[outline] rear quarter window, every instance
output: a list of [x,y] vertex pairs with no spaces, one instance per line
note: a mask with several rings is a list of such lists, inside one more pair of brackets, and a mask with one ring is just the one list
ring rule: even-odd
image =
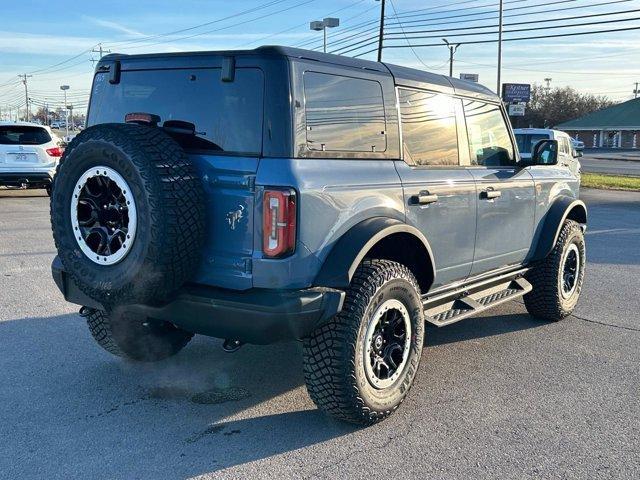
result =
[[0,126],[0,144],[5,145],[42,145],[51,142],[52,138],[46,129],[33,126],[10,125],[8,126]]
[[194,123],[199,147],[227,153],[260,154],[262,150],[262,136],[264,81],[262,70],[255,68],[237,68],[233,82],[222,82],[220,68],[207,69],[189,69],[122,71],[119,84],[109,84],[109,73],[99,73],[95,76],[89,115],[89,124],[108,123],[123,123],[126,113],[142,112],[158,115],[161,119],[160,125],[169,120],[177,120]]
[[386,123],[382,89],[380,83],[376,81],[314,72],[304,72],[304,88],[307,148],[312,151],[363,152],[386,152]]

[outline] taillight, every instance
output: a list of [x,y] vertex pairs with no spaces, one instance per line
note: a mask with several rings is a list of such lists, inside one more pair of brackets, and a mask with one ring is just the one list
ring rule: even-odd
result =
[[279,190],[271,189],[265,189],[263,199],[263,251],[265,256],[273,258],[287,255],[293,252],[295,248],[296,236],[296,195],[294,190],[288,189]]
[[64,153],[64,149],[59,147],[55,147],[51,148],[45,150],[49,156],[56,157],[62,157],[63,153]]

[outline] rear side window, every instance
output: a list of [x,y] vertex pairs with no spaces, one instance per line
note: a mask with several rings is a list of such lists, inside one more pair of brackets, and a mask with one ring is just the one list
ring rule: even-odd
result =
[[304,79],[306,130],[307,146],[309,150],[320,151],[369,152],[384,152],[386,148],[386,126],[384,105],[381,85],[377,81],[311,72],[305,72]]
[[46,129],[38,127],[14,125],[7,126],[0,126],[0,144],[5,145],[43,145],[53,140]]
[[478,101],[464,100],[464,107],[468,133],[471,163],[475,165],[494,166],[509,166],[514,164],[514,152],[508,128],[499,106]]
[[459,164],[457,128],[456,123],[455,100],[442,94],[400,89],[399,98],[403,139],[404,159],[409,163],[416,165],[442,166]]
[[95,77],[89,115],[89,124],[116,122],[122,123],[127,113],[141,112],[155,114],[161,117],[161,123],[170,120],[178,120],[195,124],[197,142],[188,146],[230,153],[259,154],[262,150],[263,96],[264,86],[262,70],[255,68],[237,68],[233,82],[222,82],[220,69],[187,69],[165,70],[122,71],[120,83],[114,85],[110,84],[108,73],[98,73]]

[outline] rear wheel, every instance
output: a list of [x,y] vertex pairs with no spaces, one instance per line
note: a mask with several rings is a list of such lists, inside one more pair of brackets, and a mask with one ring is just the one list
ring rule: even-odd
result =
[[151,362],[161,360],[177,354],[192,338],[193,334],[179,328],[168,322],[158,321],[127,312],[119,313],[109,313],[99,310],[88,310],[87,321],[92,336],[100,346],[111,354],[135,361]]
[[398,408],[406,396],[413,382],[422,352],[424,329],[423,309],[418,285],[410,270],[403,265],[387,260],[366,260],[358,267],[346,295],[343,311],[304,340],[304,372],[308,392],[318,407],[336,418],[358,424],[373,424],[385,418]]
[[532,315],[539,318],[552,321],[558,321],[564,319],[572,313],[576,306],[581,292],[585,271],[586,250],[583,231],[577,222],[568,219],[564,225],[554,248],[550,254],[527,274],[527,279],[533,285],[533,290],[524,297],[524,302],[528,312]]

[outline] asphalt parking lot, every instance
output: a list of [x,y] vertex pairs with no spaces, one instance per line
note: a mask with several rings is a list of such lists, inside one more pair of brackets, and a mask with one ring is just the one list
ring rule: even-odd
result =
[[520,302],[511,302],[483,316],[440,329],[428,328],[423,359],[414,389],[400,410],[387,421],[367,429],[341,424],[316,411],[303,386],[300,344],[290,343],[264,347],[246,346],[234,354],[223,353],[220,341],[198,337],[177,357],[152,365],[128,363],[112,357],[97,347],[74,307],[65,303],[50,277],[49,268],[54,252],[48,217],[48,198],[37,191],[0,191],[0,474],[0,478],[185,478],[201,476],[237,478],[477,478],[640,478],[640,193],[585,191],[583,196],[591,211],[587,237],[588,271],[581,301],[575,315],[558,324],[541,323],[528,315]]

